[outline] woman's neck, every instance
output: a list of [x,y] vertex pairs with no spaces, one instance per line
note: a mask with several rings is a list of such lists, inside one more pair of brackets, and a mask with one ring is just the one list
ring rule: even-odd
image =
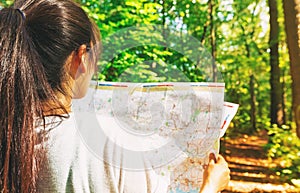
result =
[[67,114],[71,112],[72,111],[71,108],[72,96],[69,94],[65,94],[58,92],[56,92],[56,99],[52,100],[48,100],[48,101],[43,103],[43,114],[44,116],[59,115]]

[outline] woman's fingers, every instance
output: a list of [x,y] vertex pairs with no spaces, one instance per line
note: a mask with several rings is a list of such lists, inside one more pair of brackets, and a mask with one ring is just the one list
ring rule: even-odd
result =
[[210,153],[209,156],[209,161],[213,160],[215,164],[217,161],[216,157],[214,153]]
[[210,154],[209,157],[210,160],[209,163],[205,169],[203,175],[203,182],[202,187],[200,193],[214,193],[222,190],[226,188],[230,180],[230,171],[228,167],[228,165],[224,158],[220,155],[219,154],[215,160],[215,158],[214,154]]

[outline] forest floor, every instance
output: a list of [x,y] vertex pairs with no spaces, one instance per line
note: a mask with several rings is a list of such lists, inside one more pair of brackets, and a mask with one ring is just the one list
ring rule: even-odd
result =
[[221,143],[223,154],[229,164],[231,172],[231,180],[228,187],[223,193],[235,193],[237,192],[242,193],[246,192],[257,193],[268,192],[277,193],[281,192],[292,193],[300,193],[300,189],[295,188],[295,187],[282,179],[277,175],[274,169],[280,165],[274,160],[268,159],[266,150],[264,148],[268,141],[266,134],[261,133],[255,136],[243,135],[234,139],[230,139],[222,140]]

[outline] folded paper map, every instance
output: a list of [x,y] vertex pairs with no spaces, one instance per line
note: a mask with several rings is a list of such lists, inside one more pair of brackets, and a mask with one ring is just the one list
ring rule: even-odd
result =
[[[79,103],[74,103],[73,106],[76,112],[88,111],[90,113],[89,117],[94,117],[98,125],[98,131],[92,131],[103,138],[99,137],[99,144],[96,145],[98,149],[92,148],[100,158],[114,166],[130,170],[140,171],[149,169],[153,170],[159,175],[165,176],[169,184],[169,192],[191,192],[198,189],[201,185],[202,181],[203,166],[208,163],[208,157],[211,152],[217,154],[219,153],[220,139],[225,133],[239,106],[232,103],[224,102],[224,95],[225,83],[132,83],[94,82],[87,97]],[[111,148],[113,155],[107,155],[107,148]],[[95,146],[95,144],[89,144],[90,139],[85,141],[88,146]],[[83,129],[83,139],[87,131]],[[84,103],[90,105],[81,105]],[[100,141],[104,141],[102,145]]]

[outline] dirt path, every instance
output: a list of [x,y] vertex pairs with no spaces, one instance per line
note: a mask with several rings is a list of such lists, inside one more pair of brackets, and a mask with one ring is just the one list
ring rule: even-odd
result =
[[300,192],[300,189],[296,190],[294,186],[284,182],[278,177],[272,168],[276,168],[276,163],[273,161],[268,159],[265,151],[263,147],[267,142],[267,138],[262,135],[258,136],[254,136],[242,135],[244,136],[234,139],[226,140],[222,140],[222,148],[223,154],[228,162],[231,170],[231,180],[228,188],[222,192],[226,193],[239,192],[241,193],[246,192],[258,193],[265,192],[270,192],[274,193],[281,192],[287,192],[289,193]]

